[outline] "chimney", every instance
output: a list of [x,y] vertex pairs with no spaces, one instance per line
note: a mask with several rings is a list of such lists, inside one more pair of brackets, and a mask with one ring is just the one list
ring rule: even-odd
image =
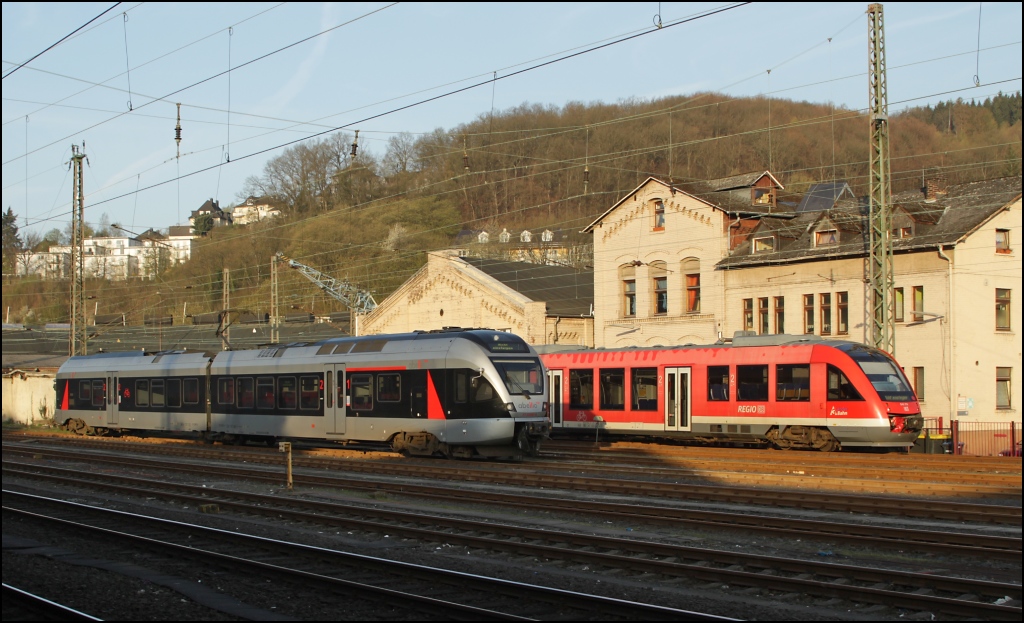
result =
[[925,180],[922,190],[925,196],[925,201],[935,201],[938,197],[946,195],[946,178],[944,173],[937,169],[932,169]]

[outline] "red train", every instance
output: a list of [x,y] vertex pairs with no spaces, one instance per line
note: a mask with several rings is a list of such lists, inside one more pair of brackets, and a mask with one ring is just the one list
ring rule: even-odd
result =
[[548,371],[550,412],[553,431],[604,432],[619,435],[677,438],[709,443],[740,443],[832,451],[853,447],[903,448],[914,445],[924,422],[914,392],[898,364],[885,352],[859,343],[786,335],[738,336],[730,343],[703,346],[655,347],[540,352]]

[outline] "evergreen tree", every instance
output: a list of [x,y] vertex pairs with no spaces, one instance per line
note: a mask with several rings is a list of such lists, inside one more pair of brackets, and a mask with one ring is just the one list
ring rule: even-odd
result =
[[3,227],[2,242],[3,246],[2,265],[2,270],[4,274],[9,274],[13,273],[16,265],[17,253],[21,250],[22,244],[18,226],[16,224],[17,217],[9,206],[7,211],[3,216]]

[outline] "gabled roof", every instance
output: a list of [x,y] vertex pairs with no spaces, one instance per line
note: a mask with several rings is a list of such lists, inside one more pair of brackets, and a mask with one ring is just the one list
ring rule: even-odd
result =
[[580,316],[589,314],[594,301],[594,275],[592,270],[579,271],[564,267],[543,265],[523,262],[511,262],[477,258],[458,258],[463,261],[519,293],[534,301],[546,303],[548,316]]
[[760,179],[767,176],[770,180],[772,185],[780,189],[784,189],[784,187],[778,179],[768,171],[746,173],[727,177],[697,182],[693,183],[702,187],[708,192],[719,192],[732,190],[753,188]]
[[796,212],[816,212],[833,208],[841,197],[855,198],[853,191],[845,180],[830,181],[811,185],[796,208]]
[[[589,233],[611,213],[615,210],[622,204],[633,197],[639,191],[650,183],[658,184],[671,192],[672,187],[664,181],[651,176],[631,191],[627,193],[618,201],[583,229],[580,233]],[[682,192],[705,203],[711,207],[715,207],[714,205],[696,196],[676,188],[677,192]]]
[[[812,212],[799,213],[791,220],[765,217],[748,239],[717,264],[718,268],[739,268],[781,263],[819,260],[827,258],[862,256],[868,252],[870,231],[868,211],[863,201],[848,201],[843,199],[835,208],[818,213]],[[927,214],[924,227],[915,228],[914,236],[893,240],[893,252],[933,249],[938,245],[947,246],[955,245],[1021,197],[1021,176],[951,185],[946,194],[933,201],[924,202],[919,192],[902,193],[893,197],[894,209],[903,209],[913,215]],[[814,245],[814,232],[831,224],[840,231],[838,244],[818,247]],[[772,252],[751,253],[752,238],[773,235],[780,238]]]

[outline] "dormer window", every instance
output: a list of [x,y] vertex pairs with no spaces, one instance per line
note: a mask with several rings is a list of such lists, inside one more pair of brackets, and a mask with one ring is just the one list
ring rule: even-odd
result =
[[481,232],[478,236],[477,238],[479,243],[484,244],[488,242],[489,242],[489,234],[486,232]]
[[532,235],[530,231],[524,230],[520,235],[520,241],[524,243],[529,243],[532,239]]
[[502,243],[507,243],[510,241],[511,235],[505,228],[499,235],[499,241]]
[[659,231],[664,230],[665,224],[665,209],[664,202],[657,199],[654,203],[654,216],[653,227],[655,231]]
[[824,230],[815,232],[815,246],[833,246],[838,244],[839,235],[837,231],[833,229],[829,230]]
[[551,230],[545,230],[542,234],[542,242],[552,242],[554,234]]
[[756,206],[775,206],[776,204],[775,187],[770,187],[752,188],[752,204]]
[[769,253],[775,251],[775,238],[772,236],[756,238],[753,241],[753,253],[757,254],[760,253]]
[[913,228],[909,226],[904,227],[899,227],[892,229],[891,234],[893,239],[899,239],[908,238],[912,237],[913,233]]

